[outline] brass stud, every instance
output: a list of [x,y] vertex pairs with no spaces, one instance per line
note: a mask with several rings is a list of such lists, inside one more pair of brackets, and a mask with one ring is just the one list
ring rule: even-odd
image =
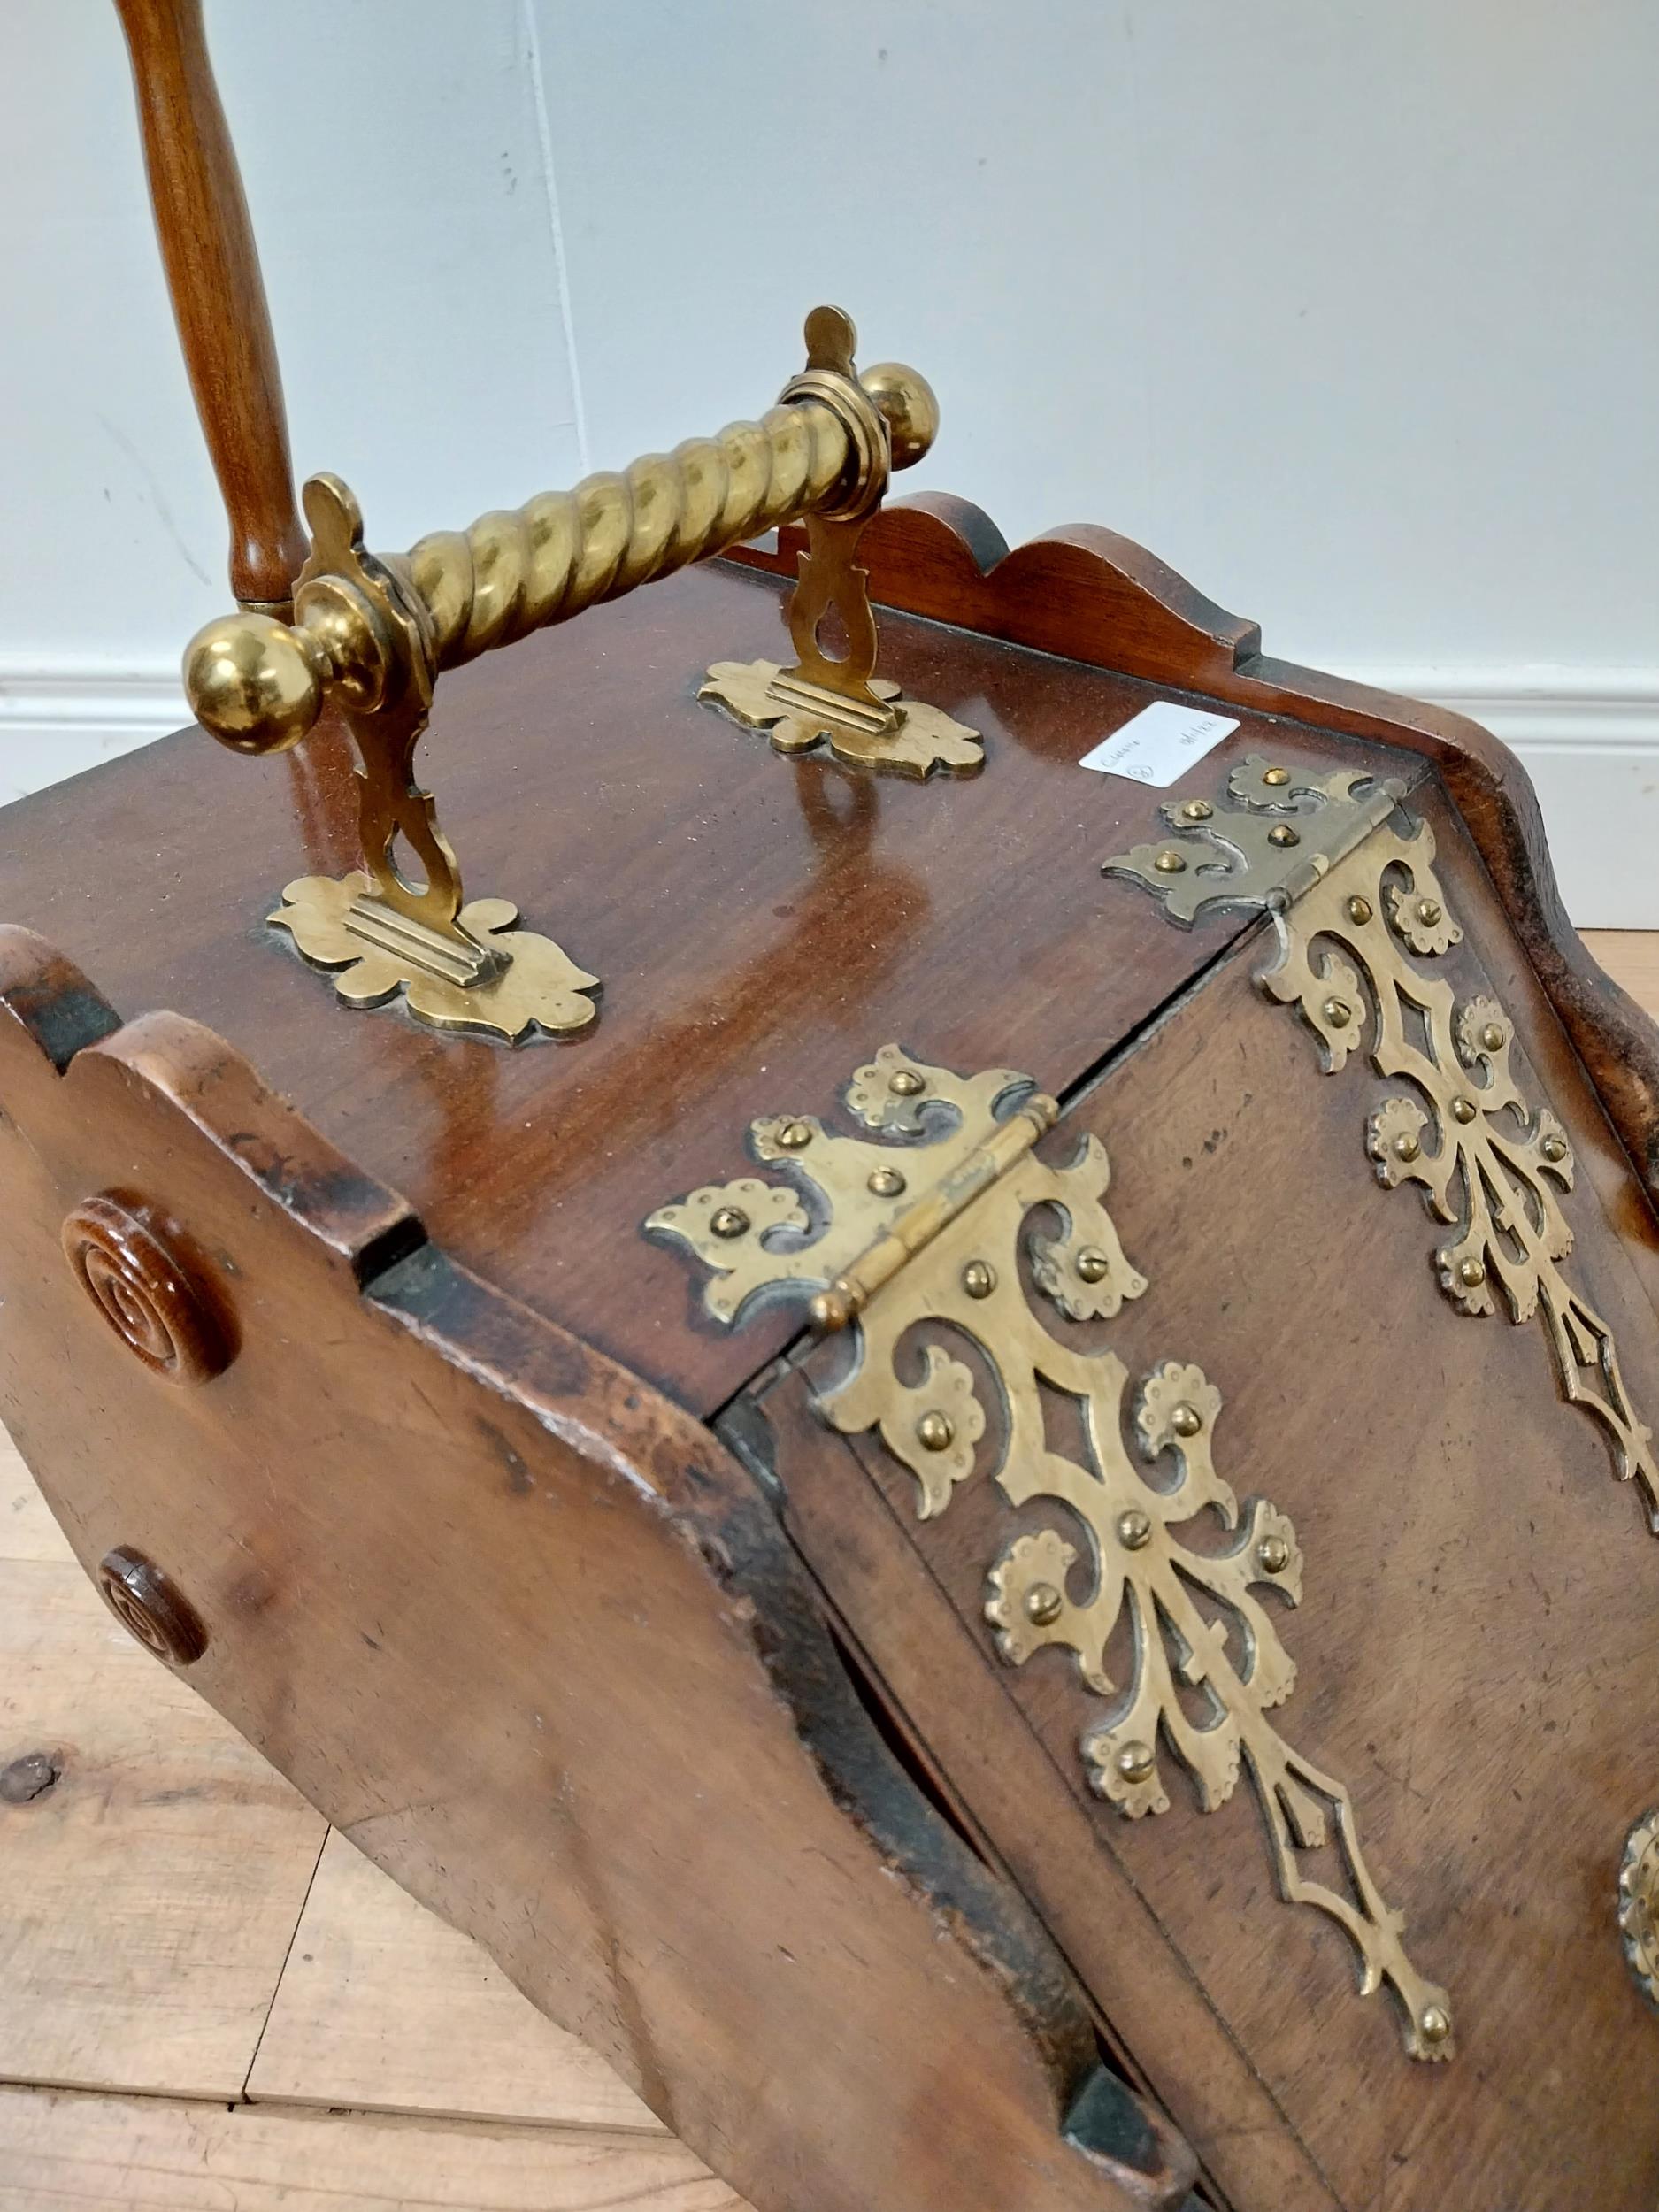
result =
[[1417,2024],[1420,2035],[1426,2044],[1438,2047],[1450,2037],[1452,2027],[1450,2017],[1444,2008],[1438,2005],[1428,2005],[1420,2014]]
[[1347,915],[1350,922],[1358,927],[1369,924],[1372,918],[1373,910],[1369,901],[1356,894],[1347,901]]
[[1133,1551],[1143,1548],[1149,1540],[1152,1532],[1152,1525],[1149,1517],[1141,1509],[1131,1508],[1120,1514],[1117,1522],[1117,1532],[1119,1540],[1126,1549]]
[[1459,1263],[1456,1271],[1457,1280],[1464,1288],[1472,1289],[1479,1287],[1486,1279],[1486,1265],[1478,1258],[1468,1256]]
[[1478,1110],[1474,1102],[1465,1095],[1459,1095],[1453,1100],[1451,1107],[1453,1117],[1458,1123],[1466,1125],[1475,1120]]
[[1025,1609],[1028,1620],[1037,1626],[1050,1625],[1058,1618],[1064,1606],[1064,1594],[1054,1585],[1045,1582],[1038,1582],[1032,1585],[1025,1595]]
[[779,1130],[777,1141],[781,1148],[793,1151],[803,1149],[810,1143],[813,1134],[811,1125],[802,1119],[795,1119],[785,1123]]
[[1210,803],[1200,798],[1195,798],[1185,803],[1179,810],[1183,819],[1193,822],[1202,822],[1212,818],[1213,809]]
[[1077,1274],[1086,1284],[1095,1284],[1103,1279],[1110,1272],[1110,1262],[1108,1255],[1099,1248],[1086,1245],[1076,1256],[1075,1267]]
[[1290,1546],[1282,1535],[1273,1533],[1263,1537],[1257,1545],[1256,1555],[1259,1565],[1267,1574],[1276,1576],[1283,1572],[1290,1561]]
[[1394,1156],[1402,1163],[1411,1163],[1418,1159],[1421,1152],[1420,1143],[1417,1136],[1409,1133],[1402,1133],[1394,1139],[1392,1148]]
[[1184,872],[1187,866],[1187,861],[1183,855],[1172,849],[1166,848],[1159,852],[1155,858],[1154,866],[1156,871],[1167,874],[1172,874]]
[[1132,1784],[1141,1784],[1147,1780],[1154,1770],[1155,1760],[1152,1747],[1143,1741],[1133,1740],[1121,1747],[1115,1763],[1118,1772],[1124,1780]]
[[905,1179],[902,1173],[891,1167],[880,1167],[872,1171],[867,1179],[867,1188],[872,1194],[884,1198],[892,1198],[902,1194],[906,1189]]
[[727,1205],[717,1209],[710,1217],[710,1229],[716,1237],[728,1240],[742,1236],[751,1225],[748,1214],[738,1207]]
[[1203,1426],[1203,1417],[1197,1408],[1189,1402],[1181,1401],[1173,1408],[1170,1417],[1171,1428],[1178,1436],[1189,1439],[1199,1433]]
[[1415,910],[1417,921],[1425,927],[1432,928],[1442,920],[1442,910],[1439,902],[1427,898],[1418,900]]
[[950,1447],[955,1438],[954,1425],[943,1412],[934,1409],[925,1412],[918,1418],[915,1433],[924,1448],[931,1452],[942,1452]]
[[1290,770],[1282,766],[1274,765],[1266,769],[1262,780],[1266,785],[1277,787],[1287,784],[1290,780]]
[[1340,1030],[1348,1026],[1353,1018],[1353,1010],[1348,1002],[1337,997],[1332,997],[1324,1002],[1322,1012],[1326,1024],[1333,1029]]
[[995,1286],[996,1278],[994,1269],[986,1261],[975,1259],[966,1263],[962,1271],[962,1286],[968,1296],[976,1300],[981,1300],[990,1295]]
[[1280,823],[1269,831],[1269,842],[1277,847],[1286,849],[1300,844],[1299,833],[1288,825]]
[[1565,1140],[1558,1134],[1551,1134],[1545,1137],[1540,1148],[1545,1160],[1552,1164],[1559,1164],[1568,1157],[1569,1148]]
[[1502,1048],[1505,1041],[1505,1033],[1502,1026],[1495,1022],[1486,1024],[1480,1032],[1479,1042],[1483,1049],[1489,1054],[1495,1053]]
[[889,1078],[888,1088],[892,1094],[904,1097],[917,1096],[926,1088],[925,1078],[913,1070],[901,1067]]

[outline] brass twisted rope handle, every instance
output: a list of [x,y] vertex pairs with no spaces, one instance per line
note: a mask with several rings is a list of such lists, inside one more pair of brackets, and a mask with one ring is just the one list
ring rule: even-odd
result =
[[820,308],[808,320],[809,369],[763,418],[589,478],[570,491],[540,495],[518,511],[488,513],[465,531],[431,534],[403,556],[378,559],[317,526],[326,510],[356,520],[356,503],[336,479],[312,479],[305,489],[313,549],[296,586],[293,625],[247,611],[221,618],[200,631],[185,653],[186,692],[200,724],[231,749],[256,755],[284,750],[307,734],[331,695],[359,717],[396,703],[412,684],[427,695],[435,674],[792,519],[867,513],[884,489],[889,466],[909,466],[927,451],[937,431],[937,402],[923,377],[901,365],[879,364],[854,380],[821,365],[850,356],[851,326],[839,310]]

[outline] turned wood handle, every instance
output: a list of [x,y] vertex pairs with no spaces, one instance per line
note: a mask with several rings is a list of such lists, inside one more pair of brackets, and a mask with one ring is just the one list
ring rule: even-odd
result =
[[204,727],[234,749],[255,755],[285,749],[307,733],[332,694],[354,710],[369,713],[404,693],[411,660],[427,689],[435,673],[724,550],[770,527],[809,516],[862,515],[879,498],[890,466],[908,466],[928,451],[937,430],[937,403],[925,378],[901,365],[879,364],[856,377],[850,365],[851,325],[835,310],[817,310],[807,329],[845,329],[844,374],[809,367],[763,418],[588,478],[570,491],[542,494],[517,511],[488,513],[465,531],[430,534],[405,555],[381,558],[364,551],[357,502],[337,478],[313,477],[304,489],[313,547],[297,587],[294,625],[244,612],[206,626],[187,649],[183,671],[190,706]]
[[174,312],[197,410],[230,524],[229,577],[233,592],[244,605],[284,613],[307,546],[296,508],[280,373],[255,245],[231,141],[209,62],[199,0],[115,0],[130,53],[152,205]]

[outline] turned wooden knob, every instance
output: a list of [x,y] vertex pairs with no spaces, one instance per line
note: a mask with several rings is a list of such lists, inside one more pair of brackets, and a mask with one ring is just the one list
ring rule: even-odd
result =
[[181,1385],[204,1383],[221,1372],[230,1363],[232,1346],[204,1290],[165,1238],[150,1210],[105,1193],[85,1202],[68,1215],[61,1234],[65,1256],[87,1294],[113,1333],[150,1371]]
[[101,1563],[97,1578],[100,1593],[118,1619],[152,1654],[170,1663],[186,1666],[203,1656],[209,1640],[202,1619],[168,1576],[143,1554],[129,1547],[119,1547],[107,1554]]

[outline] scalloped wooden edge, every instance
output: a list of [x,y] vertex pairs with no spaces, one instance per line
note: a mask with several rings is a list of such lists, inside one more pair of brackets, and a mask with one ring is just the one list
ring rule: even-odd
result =
[[[1594,960],[1569,919],[1560,897],[1537,797],[1526,772],[1507,746],[1477,723],[1457,713],[1264,655],[1258,625],[1227,612],[1135,541],[1098,526],[1066,525],[1010,550],[991,518],[966,500],[926,492],[883,507],[859,547],[877,603],[1038,650],[1409,750],[1432,763],[1471,834],[1526,956],[1578,1056],[1651,1203],[1659,1206],[1659,1030]],[[805,531],[794,526],[779,531],[776,551],[739,547],[725,557],[774,574],[793,575]]]

